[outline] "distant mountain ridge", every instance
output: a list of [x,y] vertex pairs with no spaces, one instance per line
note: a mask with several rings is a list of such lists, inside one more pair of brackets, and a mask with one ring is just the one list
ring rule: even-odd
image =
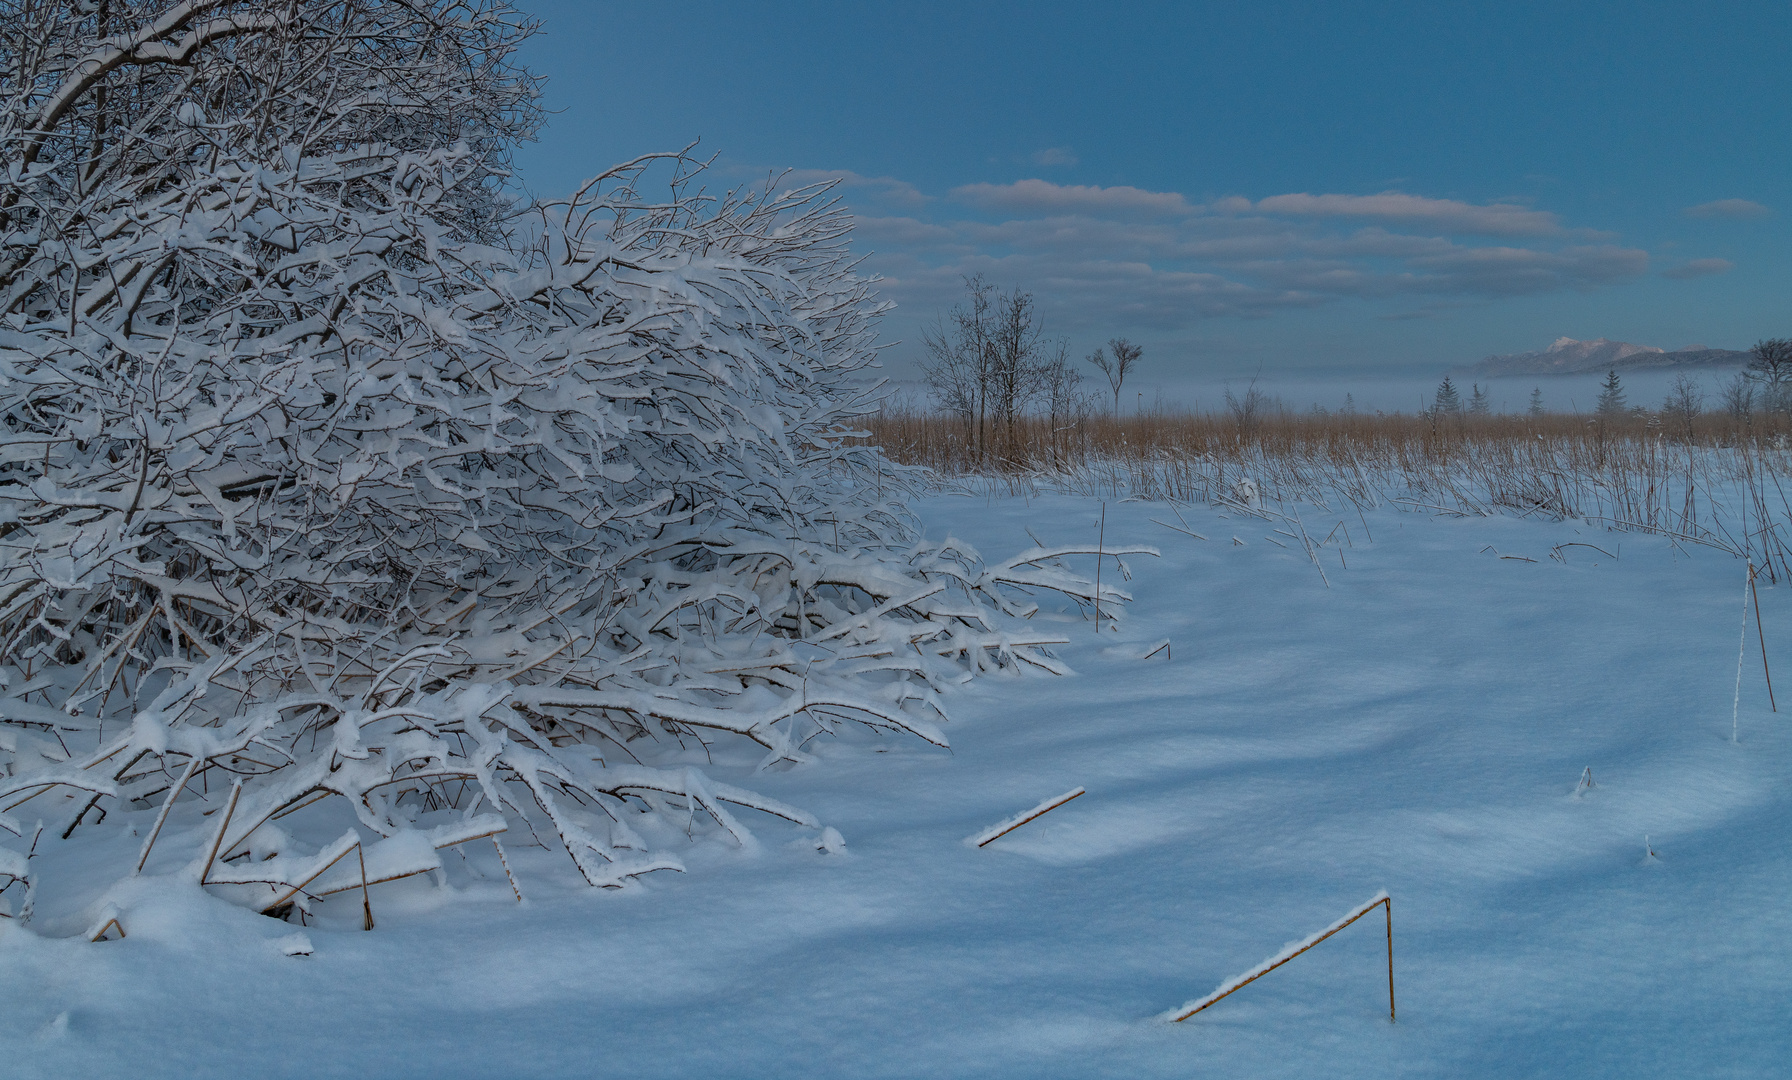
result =
[[1525,353],[1491,356],[1475,363],[1453,369],[1453,373],[1470,376],[1491,377],[1591,373],[1610,369],[1629,370],[1686,367],[1744,366],[1752,355],[1745,351],[1714,349],[1701,345],[1690,345],[1673,351],[1603,338],[1585,341],[1562,337],[1543,350]]

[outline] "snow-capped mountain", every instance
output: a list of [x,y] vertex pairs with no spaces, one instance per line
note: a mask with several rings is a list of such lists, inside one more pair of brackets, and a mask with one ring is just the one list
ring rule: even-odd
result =
[[1701,345],[1690,345],[1673,351],[1603,338],[1583,341],[1563,336],[1543,350],[1516,354],[1496,355],[1456,369],[1461,374],[1488,377],[1547,374],[1570,374],[1611,369],[1661,368],[1684,366],[1741,366],[1747,362],[1749,354],[1741,351],[1714,349]]

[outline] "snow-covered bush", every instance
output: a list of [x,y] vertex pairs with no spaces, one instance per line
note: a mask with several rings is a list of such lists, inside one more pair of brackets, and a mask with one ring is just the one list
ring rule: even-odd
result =
[[[939,743],[939,690],[985,669],[1061,671],[1042,637],[1014,630],[1038,587],[1094,601],[1096,588],[1038,549],[993,566],[954,541],[922,543],[901,502],[914,477],[852,437],[873,390],[875,294],[848,254],[849,217],[818,187],[703,194],[688,156],[655,154],[607,171],[566,200],[507,210],[499,187],[505,146],[533,129],[533,81],[507,59],[525,25],[499,2],[112,3],[21,16],[7,31],[0,195],[0,454],[0,812],[0,828],[22,836],[32,813],[64,840],[119,810],[161,810],[127,872],[148,860],[166,819],[231,782],[205,850],[176,853],[259,908],[304,902],[360,835],[309,850],[276,822],[321,802],[353,807],[375,878],[430,863],[430,850],[511,826],[564,849],[587,882],[612,885],[677,861],[651,853],[630,820],[668,811],[752,842],[729,805],[822,827],[805,812],[708,778],[692,761],[800,762],[808,740],[854,722]],[[0,855],[0,884],[26,877],[10,851]],[[1104,585],[1104,613],[1125,596]]]

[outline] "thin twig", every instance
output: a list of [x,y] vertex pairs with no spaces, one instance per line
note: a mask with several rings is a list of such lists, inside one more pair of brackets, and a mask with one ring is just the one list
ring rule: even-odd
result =
[[1732,725],[1732,743],[1738,742],[1738,721],[1741,679],[1746,642],[1746,627],[1750,594],[1749,583],[1745,581],[1742,599],[1741,626],[1739,637],[1739,650],[1733,702]]
[[116,929],[121,940],[128,937],[117,916],[112,916],[88,939],[92,942],[102,941],[108,930]]
[[1331,926],[1303,943],[1293,952],[1259,965],[1244,975],[1229,979],[1213,992],[1203,998],[1191,1003],[1171,1019],[1175,1022],[1181,1022],[1209,1007],[1245,986],[1306,952],[1359,919],[1378,906],[1385,906],[1387,921],[1386,929],[1390,1022],[1395,1022],[1395,1004],[1392,959],[1391,910],[1391,896],[1384,890],[1377,896]]
[[364,931],[370,931],[374,929],[374,920],[370,903],[363,845],[357,842],[355,847],[360,864],[361,886],[363,897],[364,919]]
[[214,861],[220,853],[219,849],[223,843],[242,790],[245,780],[239,777],[234,781],[217,833],[210,848],[200,875],[200,884],[204,885],[207,881]]
[[1770,705],[1773,712],[1777,713],[1777,706],[1774,697],[1765,646],[1763,629],[1754,569],[1751,562],[1749,573],[1749,582],[1756,618],[1765,678],[1770,697]]
[[496,835],[492,835],[491,839],[507,878],[519,903],[523,902],[523,896],[509,865],[506,855]]
[[1100,583],[1102,564],[1102,551],[1105,546],[1105,500],[1101,505],[1101,517],[1098,538],[1097,563],[1094,592],[1094,606],[1095,628],[1099,634],[1101,630],[1100,597]]
[[197,770],[206,759],[202,757],[196,756],[191,759],[167,797],[142,848],[138,862],[133,873],[141,873],[153,846],[177,798]]
[[976,847],[981,848],[1050,811],[1084,794],[1086,790],[1080,786],[1071,791],[1042,803],[1016,820],[1002,823],[984,832],[968,839],[975,842]]

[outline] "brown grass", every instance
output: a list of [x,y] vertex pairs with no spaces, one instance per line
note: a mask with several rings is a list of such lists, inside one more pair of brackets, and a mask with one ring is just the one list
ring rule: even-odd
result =
[[899,463],[929,467],[937,476],[1018,492],[1044,486],[1088,494],[1229,504],[1244,502],[1237,483],[1248,478],[1268,510],[1294,502],[1349,503],[1360,509],[1392,502],[1409,509],[1471,515],[1511,512],[1565,518],[1664,535],[1678,544],[1700,544],[1754,559],[1775,579],[1792,576],[1792,453],[1792,424],[1786,416],[1703,414],[1689,423],[1655,415],[1606,420],[1570,415],[1466,417],[1273,413],[1244,424],[1229,415],[1154,412],[1122,417],[1098,416],[1054,429],[1033,416],[991,431],[980,448],[959,419],[898,403],[865,420],[869,437]]

